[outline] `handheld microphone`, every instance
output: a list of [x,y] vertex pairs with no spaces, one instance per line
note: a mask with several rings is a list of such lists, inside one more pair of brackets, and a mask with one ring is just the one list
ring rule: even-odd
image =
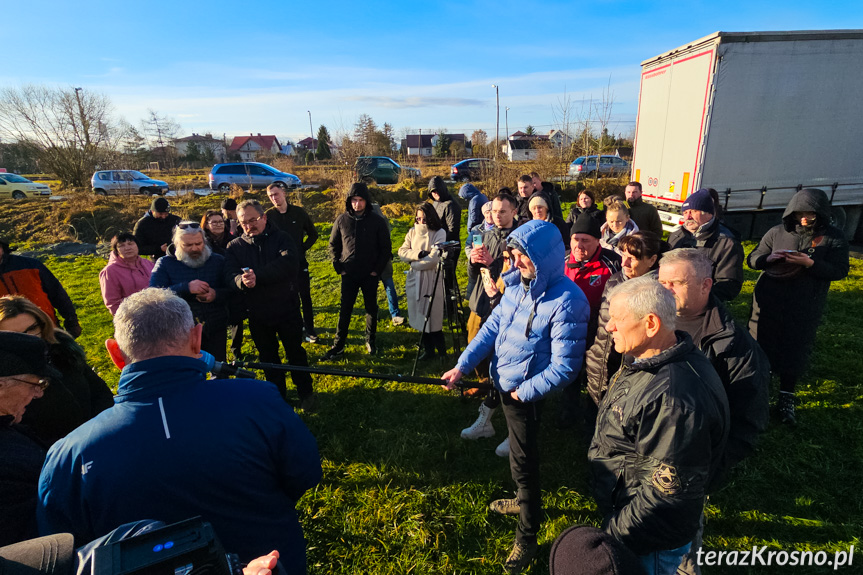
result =
[[232,376],[249,379],[255,379],[257,375],[253,372],[227,363],[216,361],[213,355],[201,349],[201,356],[199,359],[206,364],[209,372],[218,377],[227,377]]

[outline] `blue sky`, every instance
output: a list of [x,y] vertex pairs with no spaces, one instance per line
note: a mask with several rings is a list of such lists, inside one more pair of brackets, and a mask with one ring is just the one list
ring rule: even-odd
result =
[[147,2],[87,1],[81,3],[32,1],[4,5],[4,23],[17,23],[18,31],[7,28],[0,88],[28,83],[81,87],[108,95],[118,115],[137,125],[150,108],[178,120],[184,134],[209,132],[231,136],[262,132],[297,139],[309,136],[309,110],[316,130],[324,123],[334,135],[350,131],[360,114],[367,113],[380,125],[388,121],[398,132],[440,129],[469,134],[481,128],[493,136],[495,128],[495,92],[491,84],[499,85],[501,138],[505,131],[505,107],[509,107],[509,132],[532,125],[543,133],[555,126],[554,108],[566,90],[574,103],[599,98],[609,84],[614,98],[612,132],[628,134],[634,126],[641,61],[716,31],[737,31],[863,28],[863,2],[746,1],[646,2],[591,0],[586,2],[474,1],[455,2],[233,1],[213,0],[206,3],[154,0]]

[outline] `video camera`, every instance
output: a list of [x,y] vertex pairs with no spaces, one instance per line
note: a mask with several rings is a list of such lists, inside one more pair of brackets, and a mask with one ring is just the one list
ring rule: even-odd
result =
[[457,240],[450,241],[441,242],[434,244],[433,249],[439,251],[441,254],[442,259],[448,263],[457,259],[461,249],[461,243]]
[[98,547],[93,550],[92,575],[99,575],[234,575],[242,575],[242,569],[238,556],[226,553],[215,534],[211,524],[199,516],[132,537]]

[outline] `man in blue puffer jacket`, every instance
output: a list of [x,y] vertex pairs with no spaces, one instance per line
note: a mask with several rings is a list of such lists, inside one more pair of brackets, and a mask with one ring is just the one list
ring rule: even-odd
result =
[[511,473],[518,489],[516,498],[496,500],[489,506],[493,512],[519,516],[515,544],[504,566],[507,573],[518,573],[526,567],[538,550],[536,540],[542,516],[539,474],[539,426],[544,397],[552,390],[570,385],[579,371],[585,354],[585,341],[590,312],[587,300],[582,292],[563,272],[564,249],[558,229],[548,222],[536,220],[523,224],[507,237],[508,248],[515,259],[515,269],[503,275],[505,290],[502,300],[459,358],[457,366],[442,376],[449,388],[493,352],[490,374],[500,394],[509,431]]

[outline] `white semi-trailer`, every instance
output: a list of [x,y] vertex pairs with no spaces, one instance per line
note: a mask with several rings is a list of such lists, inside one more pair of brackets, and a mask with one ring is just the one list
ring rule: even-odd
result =
[[823,188],[834,205],[834,223],[844,228],[849,237],[863,233],[860,223],[863,206],[863,30],[715,33],[643,62],[638,110],[632,177],[642,184],[645,198],[659,207],[664,226],[670,229],[681,223],[680,206],[688,195],[701,188],[715,188],[725,209],[727,222],[746,238],[759,236],[776,223],[793,193],[804,187]]

